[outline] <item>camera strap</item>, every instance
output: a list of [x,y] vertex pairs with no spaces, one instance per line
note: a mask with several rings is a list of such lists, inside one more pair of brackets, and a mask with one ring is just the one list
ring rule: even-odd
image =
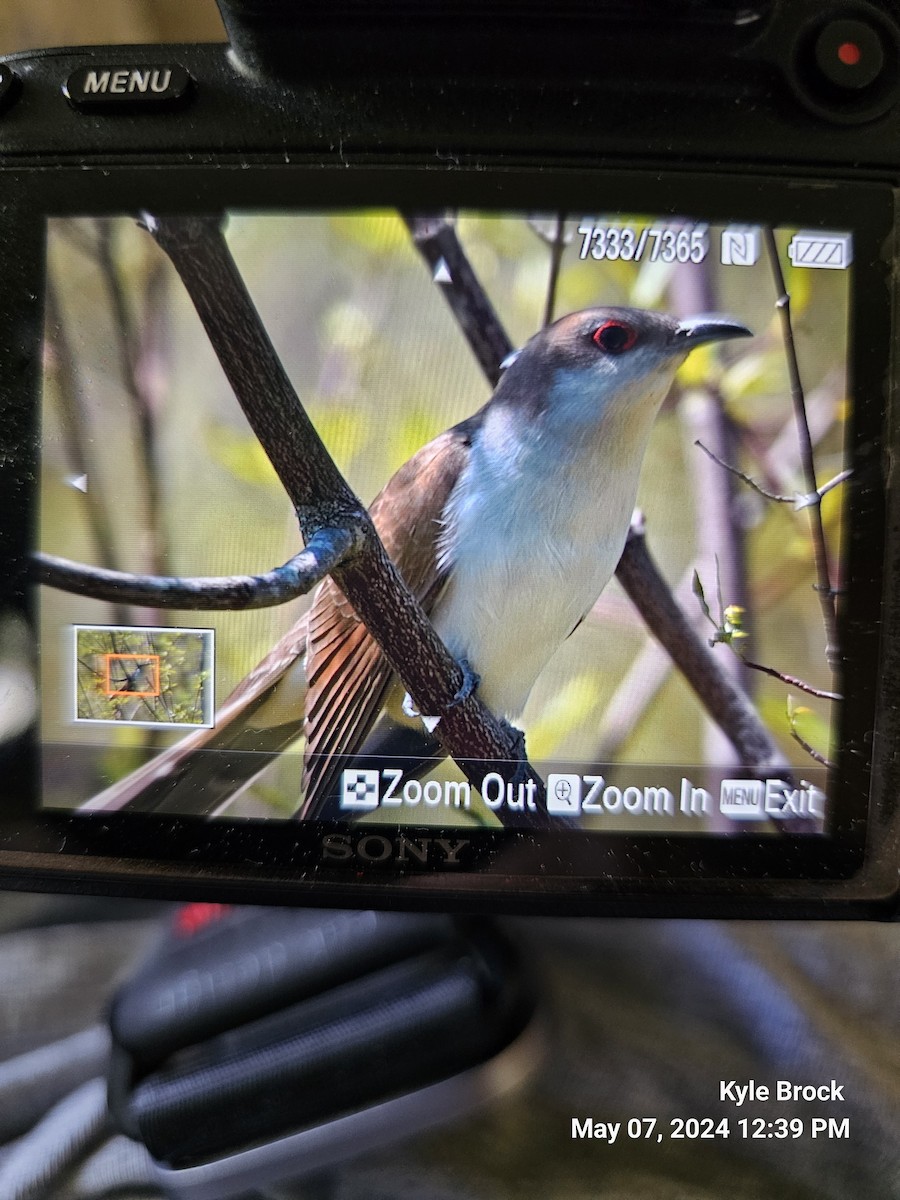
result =
[[446,917],[418,914],[241,909],[192,905],[180,910],[169,937],[114,998],[110,1015],[113,1046],[109,1076],[109,1106],[117,1128],[147,1146],[168,1193],[193,1200],[218,1199],[312,1171],[445,1121],[519,1082],[537,1062],[532,996],[511,945],[489,922],[473,927]]

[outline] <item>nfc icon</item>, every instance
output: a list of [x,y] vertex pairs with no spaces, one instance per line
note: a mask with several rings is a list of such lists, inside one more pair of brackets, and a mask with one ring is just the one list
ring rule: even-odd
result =
[[342,771],[342,779],[340,809],[370,810],[378,807],[380,798],[379,794],[380,776],[378,770],[359,770],[350,768]]
[[761,251],[760,229],[758,227],[734,225],[726,228],[721,232],[721,264],[732,266],[752,266],[758,261]]

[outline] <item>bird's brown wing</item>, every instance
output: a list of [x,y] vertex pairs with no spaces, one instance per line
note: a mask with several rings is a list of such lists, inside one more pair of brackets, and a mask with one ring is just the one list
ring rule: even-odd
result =
[[[197,730],[87,801],[83,808],[98,811],[167,809],[184,813],[209,814],[242,789],[305,730],[309,748],[319,759],[306,759],[306,782],[314,799],[326,794],[340,769],[333,756],[359,749],[380,709],[392,675],[370,635],[336,585],[329,578],[320,585],[309,611],[295,623],[258,665],[243,678],[217,711],[215,728]],[[440,514],[465,459],[475,418],[437,437],[395,474],[371,507],[373,519],[387,550],[419,599],[428,611],[443,581],[435,566]],[[310,681],[304,719],[292,685],[287,700],[278,702],[274,723],[270,711],[286,677],[292,677],[306,652],[305,673]],[[419,469],[425,486],[420,491],[414,484]]]
[[[383,705],[394,676],[370,634],[332,578],[320,585],[309,613],[307,659],[305,798],[301,816],[313,816],[333,787],[346,756],[359,752]],[[441,434],[422,449],[397,471],[370,507],[373,522],[389,554],[406,583],[428,613],[442,587],[447,568],[438,566],[438,543],[442,532],[441,517],[451,492],[467,460],[477,416]]]
[[293,666],[301,659],[307,643],[307,615],[302,616],[258,665],[243,678],[216,713],[216,726],[194,731],[95,795],[82,806],[84,811],[152,811],[162,808],[184,814],[208,815],[241,791],[302,732],[301,704],[293,708],[288,700],[278,707],[288,710],[273,721],[266,705]]

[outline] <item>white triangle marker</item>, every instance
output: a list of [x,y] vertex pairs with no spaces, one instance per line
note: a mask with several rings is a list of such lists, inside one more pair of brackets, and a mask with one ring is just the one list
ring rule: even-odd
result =
[[453,280],[450,270],[445,258],[441,257],[438,261],[434,269],[432,280],[436,283],[445,285],[452,284]]
[[70,486],[83,493],[87,493],[88,489],[88,478],[86,474],[75,476],[70,476],[65,479]]

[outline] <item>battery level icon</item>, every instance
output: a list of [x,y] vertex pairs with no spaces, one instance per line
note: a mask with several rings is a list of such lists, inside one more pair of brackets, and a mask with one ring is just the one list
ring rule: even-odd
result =
[[792,239],[788,247],[788,256],[795,267],[819,269],[846,269],[852,261],[852,235],[848,233],[826,233],[819,231],[799,231]]

